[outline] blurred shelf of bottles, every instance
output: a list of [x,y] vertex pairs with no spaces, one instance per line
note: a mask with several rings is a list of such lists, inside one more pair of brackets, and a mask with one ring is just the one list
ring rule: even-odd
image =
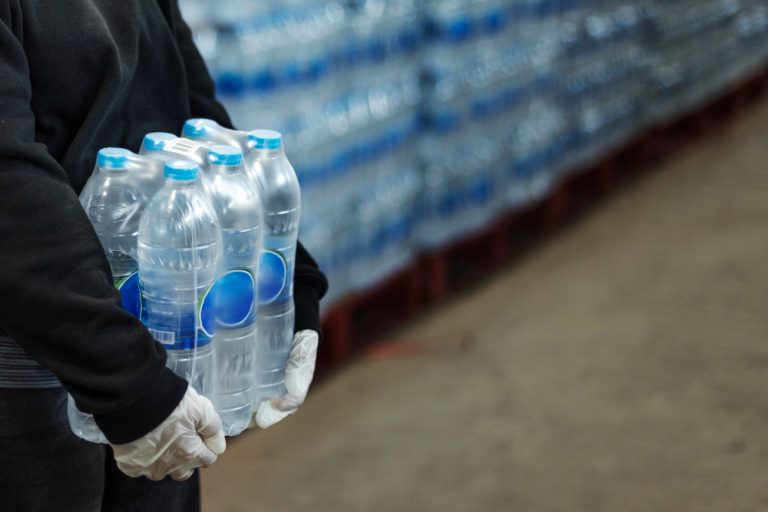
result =
[[500,214],[526,206],[546,196],[553,185],[570,172],[590,164],[650,126],[692,110],[768,63],[768,0],[218,0],[181,0],[183,11],[215,79],[219,97],[240,129],[268,127],[281,131],[302,186],[303,212],[301,238],[332,281],[330,305],[349,293],[371,287],[404,266],[419,252],[440,247],[479,229]]

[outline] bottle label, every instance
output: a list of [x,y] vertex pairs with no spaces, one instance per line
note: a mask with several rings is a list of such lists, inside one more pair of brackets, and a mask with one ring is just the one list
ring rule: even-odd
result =
[[210,344],[216,331],[216,295],[212,284],[199,299],[195,308],[185,311],[177,312],[171,317],[149,311],[147,307],[143,307],[141,311],[141,320],[147,327],[154,339],[165,346],[166,350],[188,350],[205,347]]
[[264,250],[260,258],[258,295],[259,303],[263,304],[267,304],[275,301],[282,295],[287,283],[287,264],[286,260],[280,253],[270,250]]
[[134,272],[116,283],[115,286],[121,294],[121,305],[124,310],[141,319],[142,305],[142,301],[139,276],[139,272]]
[[219,328],[232,329],[245,327],[254,323],[256,319],[256,284],[253,274],[246,269],[237,269],[227,272],[217,280],[213,293],[216,303],[216,321]]
[[[217,291],[216,282],[208,288],[198,303],[197,318],[197,324],[202,335],[209,342],[216,332],[217,304]],[[200,333],[198,333],[198,343],[200,343]]]
[[[149,313],[146,309],[142,296],[142,291],[139,272],[134,272],[116,283],[115,287],[121,292],[121,304],[123,309],[141,320],[147,327],[154,339],[169,349],[181,350],[204,346],[210,342],[216,330],[217,311],[215,307],[216,292],[212,287],[207,290],[199,301],[195,317],[190,313],[186,318],[182,317],[178,320],[177,330],[166,330],[157,325],[149,326]],[[197,340],[195,342],[195,325],[199,326]]]
[[162,344],[166,346],[173,346],[176,341],[176,336],[174,332],[170,331],[163,331],[155,329],[149,328],[150,333],[155,340]]

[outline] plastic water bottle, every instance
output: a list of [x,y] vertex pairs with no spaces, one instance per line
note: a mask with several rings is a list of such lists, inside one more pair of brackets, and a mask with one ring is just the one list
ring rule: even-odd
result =
[[155,158],[159,152],[161,155],[166,145],[178,138],[176,135],[168,132],[152,132],[146,134],[142,141],[142,144],[139,152],[143,155],[151,155]]
[[285,368],[292,345],[295,316],[293,300],[293,276],[299,225],[301,196],[297,177],[285,154],[281,133],[269,130],[257,130],[250,132],[241,132],[227,129],[210,120],[194,119],[185,123],[183,134],[190,139],[215,141],[239,146],[244,153],[248,170],[259,185],[264,211],[265,232],[264,239],[264,250],[260,264],[258,322],[259,340],[257,354],[257,383],[254,393],[254,404],[258,405],[261,401],[282,395],[285,391]]
[[293,297],[293,286],[296,249],[300,218],[300,190],[295,172],[286,157],[280,133],[269,130],[257,130],[249,133],[248,144],[259,180],[262,184],[265,218],[265,250],[260,264],[259,315],[259,325],[260,341],[258,345],[257,358],[258,385],[254,393],[254,404],[281,395],[285,392],[285,369],[292,346],[295,320]]
[[250,183],[242,166],[243,156],[240,149],[230,146],[217,145],[212,147],[209,153],[209,163],[204,184],[219,220],[222,233],[222,262],[223,274],[218,278],[215,289],[217,304],[215,347],[217,377],[213,401],[221,417],[226,435],[237,435],[247,428],[252,414],[252,390],[254,381],[257,334],[257,301],[258,265],[262,248],[263,226],[261,201],[258,192]]
[[136,259],[139,222],[147,201],[146,196],[137,184],[134,176],[128,172],[129,158],[133,155],[130,151],[120,148],[104,148],[98,153],[96,170],[86,184],[80,196],[80,201],[102,244],[112,271],[115,285],[119,288],[121,283],[139,270]]
[[[137,243],[140,219],[147,202],[147,197],[140,187],[138,177],[140,173],[135,161],[136,155],[126,149],[118,148],[106,148],[99,151],[95,171],[89,179],[80,195],[80,201],[103,247],[113,275],[113,281],[117,289],[121,291],[123,308],[138,317],[140,313],[140,304],[137,255]],[[76,435],[91,442],[106,443],[105,438],[91,416],[78,410],[71,396],[68,398],[68,415],[71,428]],[[145,166],[152,167],[152,162],[144,162]]]
[[156,340],[165,346],[168,355],[167,366],[186,380],[200,393],[207,396],[213,396],[214,357],[211,342],[215,333],[215,294],[211,293],[216,277],[220,248],[220,230],[216,214],[201,185],[198,165],[187,161],[172,161],[165,164],[166,184],[150,201],[141,220],[138,236],[138,258],[143,295],[142,319]]

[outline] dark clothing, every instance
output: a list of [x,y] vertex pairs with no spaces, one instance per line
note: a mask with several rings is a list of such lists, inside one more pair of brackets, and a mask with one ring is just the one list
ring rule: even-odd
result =
[[294,299],[295,313],[294,332],[305,330],[314,330],[322,336],[320,318],[320,301],[328,290],[328,282],[309,252],[299,242],[296,249],[294,283]]
[[0,337],[0,389],[42,389],[62,386],[57,378],[49,371],[42,367],[25,353],[18,344],[9,338]]
[[[92,172],[98,149],[114,145],[137,150],[145,133],[152,131],[178,132],[187,117],[206,117],[231,127],[229,116],[213,97],[214,86],[174,0],[0,0],[0,335],[12,338],[26,353],[57,377],[75,399],[80,410],[92,413],[111,443],[129,442],[147,433],[169,415],[185,392],[187,383],[165,368],[165,352],[137,319],[122,310],[102,248],[76,197]],[[318,303],[328,285],[311,257],[299,247],[295,275],[296,328],[319,330]]]
[[153,511],[176,512],[195,512],[200,511],[199,473],[184,482],[176,482],[169,478],[157,483],[144,478],[132,479],[121,473],[117,468],[109,447],[88,443],[74,436],[69,428],[66,416],[67,397],[63,387],[52,389],[19,390],[15,389],[0,389],[0,448],[2,464],[0,471],[0,512],[138,512]]

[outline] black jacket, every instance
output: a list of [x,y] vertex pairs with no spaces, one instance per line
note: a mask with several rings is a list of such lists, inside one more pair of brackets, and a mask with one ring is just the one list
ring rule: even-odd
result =
[[[101,147],[120,146],[137,150],[144,134],[151,131],[179,132],[183,122],[190,117],[207,117],[231,127],[229,116],[215,99],[212,81],[179,12],[176,0],[0,0],[0,335],[10,336],[33,358],[58,377],[82,410],[93,413],[106,436],[114,443],[130,442],[154,428],[177,406],[188,384],[165,368],[165,353],[136,318],[122,311],[103,250],[77,198],[92,170],[97,152]],[[296,329],[319,329],[318,303],[328,285],[312,259],[300,246],[295,277]]]

